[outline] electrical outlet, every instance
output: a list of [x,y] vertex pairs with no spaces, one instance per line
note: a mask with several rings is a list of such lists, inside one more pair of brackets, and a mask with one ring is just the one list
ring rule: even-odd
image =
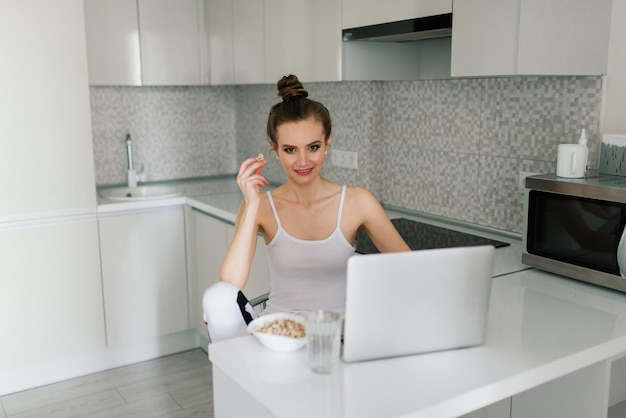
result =
[[537,172],[521,171],[519,172],[518,183],[518,188],[519,192],[523,193],[525,190],[525,181],[526,177],[541,174]]
[[333,166],[354,169],[358,169],[358,152],[344,151],[334,149],[330,151],[331,155],[331,162]]

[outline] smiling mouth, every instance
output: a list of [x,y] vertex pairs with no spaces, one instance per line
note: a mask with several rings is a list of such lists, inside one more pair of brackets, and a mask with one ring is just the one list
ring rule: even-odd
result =
[[296,173],[300,175],[307,175],[311,173],[313,169],[311,168],[307,169],[305,169],[295,170]]

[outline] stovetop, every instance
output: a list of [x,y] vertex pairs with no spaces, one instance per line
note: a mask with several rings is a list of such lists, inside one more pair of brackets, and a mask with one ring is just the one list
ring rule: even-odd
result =
[[[412,250],[416,250],[453,247],[485,245],[492,245],[496,248],[503,247],[511,244],[499,241],[453,230],[403,218],[399,218],[390,220]],[[358,253],[366,254],[379,252],[367,235],[361,228],[357,231],[355,247]]]

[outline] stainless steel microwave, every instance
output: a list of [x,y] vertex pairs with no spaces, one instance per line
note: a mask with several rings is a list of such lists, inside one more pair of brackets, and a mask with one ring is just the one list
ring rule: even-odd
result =
[[589,283],[621,291],[626,293],[626,279],[621,272],[626,270],[626,262],[617,260],[621,258],[626,259],[626,241],[620,245],[626,224],[626,177],[597,174],[593,173],[579,179],[560,178],[552,174],[538,175],[525,178],[523,241],[522,262],[533,267]]

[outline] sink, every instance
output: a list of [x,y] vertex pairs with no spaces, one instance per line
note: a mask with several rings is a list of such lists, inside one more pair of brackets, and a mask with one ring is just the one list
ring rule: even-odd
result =
[[106,199],[120,201],[137,201],[157,199],[176,197],[182,194],[181,192],[171,187],[163,186],[139,186],[135,187],[121,187],[104,189],[99,191],[100,196]]

